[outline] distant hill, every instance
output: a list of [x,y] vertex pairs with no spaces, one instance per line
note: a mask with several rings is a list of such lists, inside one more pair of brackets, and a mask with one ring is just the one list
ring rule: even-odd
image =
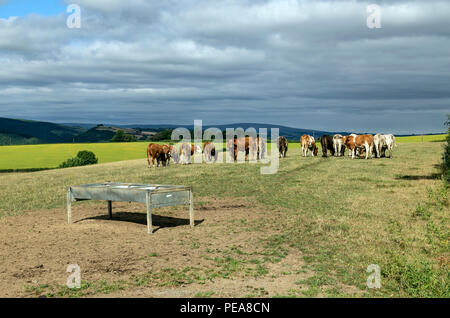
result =
[[157,132],[147,131],[142,129],[136,128],[125,128],[112,126],[98,125],[85,132],[73,138],[75,142],[108,142],[111,140],[118,130],[123,130],[127,134],[132,135],[138,140],[146,140],[150,137],[155,135]]
[[46,122],[35,121],[4,118],[0,118],[0,145],[15,144],[54,143],[68,142],[72,141],[73,137],[85,131],[85,129],[78,127],[72,127]]
[[[38,144],[51,143],[69,143],[76,142],[81,143],[88,142],[92,143],[99,142],[109,142],[120,128],[127,134],[131,134],[138,140],[149,140],[153,137],[158,138],[161,134],[166,135],[165,132],[155,135],[163,130],[183,127],[193,131],[194,125],[174,125],[170,124],[150,125],[143,124],[137,125],[100,125],[75,123],[65,124],[15,119],[0,118],[0,145]],[[253,127],[259,132],[259,128],[267,128],[268,138],[270,138],[270,128],[279,128],[279,136],[285,136],[288,140],[299,141],[301,135],[306,134],[315,136],[317,138],[325,134],[333,135],[337,133],[345,135],[352,133],[343,131],[337,132],[330,132],[318,130],[295,128],[278,125],[254,123],[233,123],[235,124],[217,125],[203,125],[203,130],[214,127],[219,128],[224,133],[228,127],[235,129],[239,127],[246,129]],[[364,132],[354,132],[360,134]]]

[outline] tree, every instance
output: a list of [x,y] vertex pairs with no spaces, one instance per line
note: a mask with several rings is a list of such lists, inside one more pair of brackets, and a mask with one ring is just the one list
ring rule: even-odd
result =
[[132,142],[136,141],[136,139],[133,135],[125,134],[126,133],[122,130],[118,130],[111,140],[113,142]]

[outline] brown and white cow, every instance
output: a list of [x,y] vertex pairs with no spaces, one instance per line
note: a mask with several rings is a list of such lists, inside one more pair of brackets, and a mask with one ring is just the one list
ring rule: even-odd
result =
[[373,135],[367,134],[366,135],[348,136],[344,137],[345,144],[352,152],[352,159],[354,159],[356,155],[356,150],[364,148],[366,152],[366,159],[369,159],[369,157],[372,157],[372,153],[374,145],[374,139]]
[[286,154],[288,150],[288,143],[287,139],[283,136],[279,136],[277,140],[277,145],[279,152],[279,157],[286,157]]
[[263,138],[259,136],[256,138],[257,150],[257,158],[262,159],[266,158],[265,157],[266,149],[266,140]]
[[155,158],[157,162],[156,166],[158,167],[161,162],[164,167],[170,159],[170,150],[169,146],[165,145],[161,145],[152,143],[148,145],[147,150],[147,155],[148,167],[150,167],[151,166],[150,161],[150,156],[152,159],[152,166],[155,166]]
[[256,141],[254,137],[242,137],[240,138],[235,138],[227,140],[227,151],[232,158],[237,161],[239,152],[245,152],[245,159],[247,159],[250,154],[250,160],[254,160],[257,153],[257,145]]
[[179,154],[179,162],[182,164],[190,164],[191,162],[191,157],[196,153],[201,153],[201,148],[198,146],[194,146],[193,144],[183,143],[182,143],[180,147]]
[[312,136],[308,135],[304,134],[306,135],[302,135],[300,140],[302,148],[302,156],[307,157],[308,151],[309,150],[311,151],[311,155],[312,157],[317,156],[318,150],[317,145],[316,147],[315,138]]
[[206,141],[203,146],[203,153],[205,157],[205,161],[207,162],[211,162],[214,158],[214,161],[217,161],[217,153],[215,148],[215,144],[211,142],[207,141]]
[[343,140],[344,147],[348,148],[349,150],[349,157],[352,156],[350,157],[356,156],[355,138],[359,135],[353,134],[352,134],[348,136],[344,136],[342,140]]

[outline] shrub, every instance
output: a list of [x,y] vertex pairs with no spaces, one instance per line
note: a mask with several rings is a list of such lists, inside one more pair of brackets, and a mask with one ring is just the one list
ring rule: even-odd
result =
[[448,134],[446,138],[446,142],[444,151],[444,155],[443,172],[444,180],[448,183],[450,183],[450,115],[448,115],[448,119],[446,123],[448,128]]
[[98,159],[93,152],[84,150],[85,151],[79,151],[76,157],[71,158],[62,163],[57,167],[59,168],[64,168],[80,166],[94,164],[98,163]]

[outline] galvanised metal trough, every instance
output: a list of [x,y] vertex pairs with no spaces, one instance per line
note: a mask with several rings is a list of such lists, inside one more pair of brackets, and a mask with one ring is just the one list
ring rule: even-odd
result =
[[136,202],[145,203],[147,208],[147,230],[150,235],[152,232],[152,209],[161,207],[190,204],[190,227],[194,228],[193,191],[192,186],[148,184],[116,183],[107,182],[105,183],[99,183],[71,186],[67,188],[67,207],[68,223],[72,224],[72,202],[86,200],[103,200],[108,201],[108,210],[109,218],[112,218],[112,201],[125,202]]

